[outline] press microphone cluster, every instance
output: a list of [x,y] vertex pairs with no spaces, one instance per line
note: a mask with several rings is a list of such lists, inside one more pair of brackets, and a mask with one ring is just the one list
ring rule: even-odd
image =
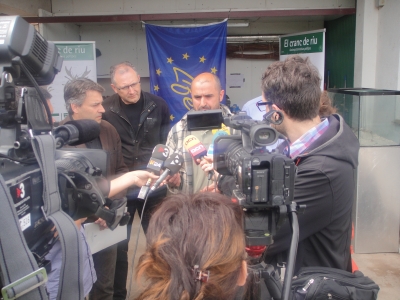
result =
[[[198,159],[202,160],[205,157],[203,156],[207,156],[207,151],[206,147],[202,144],[198,138],[193,135],[189,135],[184,139],[183,143],[184,147],[189,153],[193,159],[196,164],[199,165]],[[210,180],[212,177],[214,173],[213,171],[209,171],[209,174],[208,179]]]
[[[166,159],[168,158],[169,154],[169,149],[166,145],[159,144],[154,147],[151,158],[150,159],[147,166],[147,169],[157,175],[159,175],[162,168]],[[140,199],[145,199],[147,195],[149,192],[150,185],[151,183],[151,179],[149,178],[145,185],[142,186],[138,195],[139,200]]]
[[86,143],[98,137],[100,133],[100,124],[94,120],[86,119],[80,120],[73,120],[65,123],[65,124],[55,128],[53,134],[55,138],[56,144],[56,149],[63,147],[65,144],[73,146]]
[[177,173],[181,168],[183,163],[183,158],[180,154],[176,153],[173,153],[165,160],[163,170],[164,168],[164,171],[159,178],[155,183],[150,189],[150,192],[156,190],[154,189],[158,188],[161,183],[165,180],[168,175],[173,175]]

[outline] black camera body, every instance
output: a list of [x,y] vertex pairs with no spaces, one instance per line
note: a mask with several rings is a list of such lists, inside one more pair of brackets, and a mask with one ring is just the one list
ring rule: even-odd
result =
[[[26,243],[40,266],[45,265],[45,256],[53,245],[50,241],[54,241],[53,223],[47,219],[43,207],[44,176],[32,147],[32,139],[37,135],[53,135],[52,118],[46,100],[40,91],[38,84],[43,85],[51,83],[57,73],[61,70],[62,60],[55,45],[45,40],[32,26],[18,16],[0,16],[0,27],[3,33],[4,43],[0,45],[0,172],[9,190]],[[113,229],[118,225],[125,225],[129,219],[129,214],[125,214],[126,198],[115,201],[105,198],[109,193],[109,183],[105,178],[108,174],[109,158],[105,150],[68,148],[51,152],[57,171],[61,208],[74,220],[94,215],[105,219],[109,228]],[[19,95],[16,91],[17,86],[23,86]]]
[[[267,120],[257,121],[250,118],[245,112],[241,112],[237,115],[222,118],[222,111],[214,110],[210,111],[201,111],[202,117],[199,117],[200,112],[188,112],[188,130],[194,130],[215,129],[215,123],[209,129],[206,122],[200,120],[215,119],[222,120],[225,125],[235,130],[239,134],[231,135],[222,135],[215,138],[213,146],[213,153],[214,169],[221,175],[228,176],[230,180],[234,182],[232,189],[232,200],[240,204],[245,212],[245,221],[244,225],[246,242],[247,246],[269,245],[273,243],[273,237],[279,227],[287,218],[285,207],[293,201],[295,174],[295,165],[293,160],[275,150],[280,134],[271,126]],[[220,116],[216,116],[219,112]]]
[[263,208],[289,204],[293,199],[294,177],[295,166],[292,160],[283,155],[272,152],[261,148],[253,149],[249,151],[242,147],[242,136],[222,136],[215,139],[214,150],[214,164],[215,168],[220,174],[234,176],[238,189],[234,191],[235,195],[241,205],[249,208],[256,207]]

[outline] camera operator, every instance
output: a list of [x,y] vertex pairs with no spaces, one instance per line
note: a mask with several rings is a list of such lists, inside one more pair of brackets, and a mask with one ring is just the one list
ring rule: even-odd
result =
[[[262,76],[262,97],[267,111],[272,109],[282,113],[284,119],[280,125],[272,125],[275,129],[287,137],[290,143],[290,149],[280,149],[294,160],[297,167],[297,175],[295,181],[294,199],[297,203],[306,205],[305,213],[298,213],[300,235],[295,267],[295,275],[300,267],[311,266],[319,266],[330,267],[351,271],[350,245],[352,220],[351,216],[355,187],[355,170],[358,164],[359,141],[340,115],[333,114],[325,118],[319,117],[321,90],[318,70],[310,63],[308,58],[303,58],[299,56],[292,56],[283,61],[275,62],[269,66]],[[288,221],[279,230],[274,238],[274,243],[268,247],[265,261],[270,264],[277,265],[286,261],[286,255],[290,245],[291,231]],[[225,193],[229,193],[234,183],[233,178],[225,176],[219,183],[219,189]],[[203,169],[209,168],[204,162]]]
[[[120,139],[116,129],[106,121],[102,120],[102,115],[105,111],[102,105],[103,100],[102,95],[104,88],[91,80],[86,78],[80,78],[69,82],[65,85],[64,92],[64,98],[69,116],[59,123],[62,125],[70,120],[91,119],[97,121],[100,125],[100,133],[99,137],[87,143],[75,146],[79,148],[104,149],[108,154],[110,159],[108,168],[111,175],[106,179],[110,180],[110,191],[108,196],[113,199],[119,199],[125,196],[126,190],[129,186],[135,185],[140,186],[144,185],[149,177],[155,179],[159,177],[145,171],[135,171],[129,172],[123,160]],[[90,299],[113,299],[113,291],[117,249],[117,243],[92,255],[96,272],[97,278],[90,294]],[[106,228],[106,222],[101,219],[95,220],[101,227]]]

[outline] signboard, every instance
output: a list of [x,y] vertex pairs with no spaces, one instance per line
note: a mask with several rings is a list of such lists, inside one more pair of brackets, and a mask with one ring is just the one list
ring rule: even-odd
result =
[[64,58],[62,69],[55,77],[54,81],[46,88],[52,96],[51,101],[54,109],[53,116],[54,121],[58,122],[65,118],[68,114],[66,109],[63,95],[65,85],[68,81],[79,78],[89,78],[97,83],[96,57],[95,54],[95,42],[87,42],[71,41],[69,42],[54,42],[59,51],[60,55]]
[[313,65],[318,69],[321,77],[321,91],[324,87],[324,78],[325,56],[325,29],[322,30],[305,32],[282,36],[280,38],[280,59],[281,61],[285,60],[288,56],[297,54],[301,56],[308,57]]

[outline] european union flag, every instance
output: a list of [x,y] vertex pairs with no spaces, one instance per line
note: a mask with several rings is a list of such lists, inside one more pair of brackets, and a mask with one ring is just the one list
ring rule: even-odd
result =
[[150,92],[161,97],[168,103],[171,114],[171,125],[173,125],[181,119],[193,106],[190,91],[191,81],[199,74],[205,72],[210,72],[217,75],[221,82],[222,89],[225,90],[226,80],[226,48],[227,20],[220,23],[195,27],[170,27],[145,24],[150,74]]

